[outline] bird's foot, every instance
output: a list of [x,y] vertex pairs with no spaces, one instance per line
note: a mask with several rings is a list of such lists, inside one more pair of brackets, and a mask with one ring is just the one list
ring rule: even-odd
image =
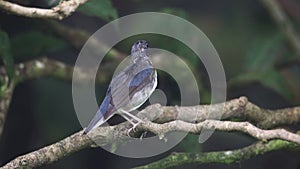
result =
[[136,132],[136,127],[140,124],[144,122],[142,121],[140,121],[136,123],[132,123],[131,122],[132,126],[129,130],[135,132]]
[[[136,127],[142,123],[144,123],[144,121],[139,121],[136,123],[135,123],[130,120],[129,122],[133,125],[132,126],[130,129],[128,129],[127,135],[130,136],[130,133],[133,132],[137,132],[136,128],[138,128]],[[143,138],[143,133],[142,136]]]
[[[119,111],[120,112],[120,116],[121,114],[127,121],[128,119],[129,118],[125,118],[127,116],[131,118],[139,123],[143,122],[143,120],[142,120],[136,116],[128,112],[121,109],[117,111]],[[130,120],[129,121],[130,123]]]
[[142,133],[140,137],[140,141],[141,140],[147,135],[147,131],[146,131]]

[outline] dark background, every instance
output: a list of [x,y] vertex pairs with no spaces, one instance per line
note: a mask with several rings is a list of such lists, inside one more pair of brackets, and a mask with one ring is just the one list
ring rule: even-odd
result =
[[[183,17],[199,27],[208,37],[218,52],[224,67],[228,84],[228,99],[247,96],[250,101],[264,108],[274,109],[297,105],[300,103],[300,65],[294,64],[290,66],[277,66],[300,56],[288,45],[286,38],[272,20],[268,12],[258,0],[200,1],[181,1],[177,0],[157,1],[132,0],[128,1],[112,0],[112,5],[119,17],[138,12],[153,11],[166,12]],[[35,80],[28,81],[16,87],[7,118],[3,135],[0,140],[0,166],[18,156],[37,149],[55,142],[77,131],[82,129],[77,119],[72,103],[71,82],[46,77]],[[29,19],[0,12],[0,29],[8,33],[13,42],[12,48],[14,55],[14,59],[16,63],[44,56],[62,61],[71,65],[75,63],[80,49],[73,46],[66,40],[56,35],[50,27],[45,26],[44,21],[37,19]],[[256,141],[242,133],[226,133],[216,132],[210,139],[203,144],[197,143],[197,136],[189,136],[181,143],[166,153],[151,158],[137,159],[124,158],[107,152],[100,148],[83,150],[42,168],[48,169],[65,168],[128,168],[152,162],[162,158],[175,151],[204,152],[240,148],[248,145]],[[200,92],[205,93],[201,98],[202,103],[210,103],[210,86],[206,72],[200,60],[195,59],[189,49],[179,42],[173,39],[157,35],[143,35],[126,39],[115,47],[125,54],[129,54],[129,47],[135,40],[140,38],[147,39],[152,46],[166,49],[183,57],[190,66],[194,68],[193,72],[199,75],[199,81],[202,87]],[[221,164],[191,165],[177,168],[285,168],[295,169],[300,167],[299,153],[292,152],[276,151],[231,165]],[[92,34],[114,17],[107,19],[95,16],[89,16],[81,12],[77,12],[59,23],[72,27],[82,29]],[[168,75],[161,73],[159,77],[159,88],[165,91],[168,98],[168,105],[175,105],[181,97],[173,93],[178,89],[172,80]],[[295,28],[299,30],[300,2],[295,0],[281,0],[280,3],[292,21]],[[22,34],[30,32],[39,32],[48,37],[54,38],[55,42],[47,45],[40,49],[25,50],[28,44],[36,44],[39,38],[28,36],[28,38],[18,39]],[[54,4],[49,1],[25,1],[29,6],[48,7]],[[96,85],[100,102],[110,79],[105,83]],[[113,120],[120,120],[116,116]],[[47,37],[44,41],[50,41]]]

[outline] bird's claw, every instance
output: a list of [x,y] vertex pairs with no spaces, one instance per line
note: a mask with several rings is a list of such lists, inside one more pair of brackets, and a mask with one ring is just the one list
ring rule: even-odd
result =
[[143,121],[138,121],[138,122],[131,125],[133,126],[129,129],[128,130],[127,134],[129,137],[131,132],[136,132],[137,130],[136,129],[139,124],[143,123]]
[[147,131],[146,131],[142,133],[140,137],[140,141],[141,140],[147,135]]

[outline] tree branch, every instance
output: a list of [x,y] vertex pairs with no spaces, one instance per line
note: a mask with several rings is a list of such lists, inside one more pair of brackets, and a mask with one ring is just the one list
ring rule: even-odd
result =
[[80,132],[70,136],[54,144],[50,145],[28,154],[19,157],[2,167],[0,168],[2,169],[23,168],[33,168],[47,164],[51,163],[58,160],[62,158],[66,155],[73,153],[84,148],[88,147],[93,142],[87,137],[81,137],[81,136]]
[[286,37],[291,46],[299,53],[300,53],[300,40],[298,35],[291,22],[277,1],[278,0],[261,0],[262,4],[266,7],[271,16],[282,32]]
[[196,164],[219,163],[229,164],[238,162],[249,159],[249,158],[269,152],[282,149],[286,149],[299,148],[296,144],[285,141],[279,140],[273,140],[268,142],[258,142],[249,146],[239,149],[233,150],[221,151],[202,153],[174,153],[158,161],[142,166],[137,167],[133,169],[159,169],[164,168],[177,167],[186,164],[192,164],[190,163]]
[[[247,97],[239,97],[241,98],[231,100],[226,102],[223,107],[223,103],[217,104],[219,108],[221,107],[223,111],[218,111],[214,113],[216,117],[221,117],[222,120],[235,119],[246,120],[260,127],[261,128],[268,129],[283,125],[287,125],[294,124],[300,122],[300,107],[284,108],[285,109],[270,110],[261,108],[254,104],[248,101]],[[169,106],[151,105],[151,117],[150,121],[155,120],[155,122],[160,123],[167,122],[175,120],[181,120],[187,122],[200,122],[210,118],[211,106],[209,105],[190,106],[184,107],[185,106],[179,107]],[[141,116],[147,116],[146,114]]]
[[0,169],[23,168],[33,168],[41,166],[52,163],[73,153],[82,149],[89,147],[96,147],[92,140],[96,139],[98,145],[106,145],[110,143],[114,140],[123,140],[128,139],[126,132],[123,128],[129,127],[127,122],[116,126],[100,127],[97,129],[90,132],[89,135],[82,135],[83,131],[80,131],[58,142],[40,149],[24,155],[18,157],[0,168]]
[[[56,21],[50,20],[52,21],[48,21],[44,22],[47,24],[47,30],[50,26],[53,29],[56,34],[64,39],[65,39],[74,47],[80,51],[82,47],[87,40],[92,37],[92,35],[86,31],[81,29],[77,29],[60,23]],[[97,39],[91,39],[93,40],[91,44],[94,45],[90,47],[92,47],[96,50],[107,51],[105,50],[110,49],[108,53],[107,54],[108,57],[118,60],[120,60],[126,57],[127,55],[113,48],[111,49],[104,43],[100,41]]]
[[180,131],[192,133],[196,134],[200,134],[203,129],[207,129],[212,130],[214,129],[220,131],[240,131],[245,133],[259,140],[263,140],[280,139],[296,143],[300,146],[300,135],[295,134],[287,131],[283,129],[263,130],[256,127],[248,122],[236,122],[226,121],[208,120],[195,124],[190,123],[178,120],[162,124],[153,123],[148,121],[137,126],[138,131],[149,131],[154,133],[162,138],[167,133],[174,131]]
[[66,0],[61,1],[58,5],[50,9],[43,9],[30,7],[26,7],[3,0],[0,0],[0,8],[7,12],[14,14],[31,18],[38,18],[57,19],[61,20],[64,18],[72,14],[77,9],[79,5],[83,4],[88,0],[72,0],[64,1]]
[[[14,167],[35,167],[51,163],[81,149],[88,147],[93,147],[95,146],[92,140],[97,140],[97,143],[101,145],[106,145],[116,140],[120,140],[124,141],[129,138],[127,135],[135,135],[140,132],[149,130],[159,135],[163,135],[168,132],[176,130],[186,131],[195,133],[199,133],[203,129],[211,129],[213,128],[222,131],[241,131],[249,134],[254,137],[264,141],[266,140],[278,138],[289,140],[300,144],[300,139],[298,135],[288,132],[282,129],[268,130],[263,130],[256,127],[247,122],[235,122],[223,121],[207,120],[196,124],[194,124],[181,121],[173,121],[163,124],[158,124],[148,121],[137,126],[137,131],[130,130],[130,123],[126,122],[113,126],[100,127],[92,131],[88,136],[82,135],[82,131],[76,133],[71,136],[66,138],[59,142],[35,151],[16,158],[1,168],[4,169]],[[163,119],[168,120],[166,117],[173,113],[169,111],[166,113],[164,107],[157,105],[151,105],[139,113],[138,117],[145,119],[154,119],[159,116],[160,122],[164,123]],[[177,110],[185,110],[184,114],[190,115],[191,112],[197,113],[201,112],[201,108],[206,109],[210,106],[210,109],[215,109],[219,110],[220,105],[216,104],[212,105],[197,106],[198,110],[193,107],[176,107]],[[243,97],[229,101],[224,105],[231,105],[231,107],[240,107],[239,105],[241,101],[248,100],[244,97]],[[285,110],[293,111],[293,107]],[[169,106],[167,110],[171,110]],[[238,110],[232,109],[231,110],[236,111]],[[184,115],[183,119],[187,117]],[[237,103],[237,106],[233,105]]]

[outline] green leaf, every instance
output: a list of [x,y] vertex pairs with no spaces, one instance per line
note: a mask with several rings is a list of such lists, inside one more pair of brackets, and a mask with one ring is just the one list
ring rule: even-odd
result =
[[252,49],[248,54],[245,63],[245,70],[246,72],[230,80],[228,84],[230,86],[234,86],[251,82],[259,82],[263,85],[275,91],[280,94],[287,99],[291,101],[292,94],[285,79],[280,73],[280,72],[275,69],[275,65],[278,60],[286,58],[287,52],[283,49],[284,37],[281,33],[266,39],[265,38],[256,40]]
[[274,90],[280,94],[287,99],[290,100],[292,99],[292,94],[290,90],[290,89],[287,84],[284,76],[280,74],[277,70],[273,69],[270,69],[267,73],[266,71],[266,75],[260,79],[260,82],[267,87],[268,87]]
[[89,0],[88,2],[82,5],[78,8],[78,11],[85,14],[89,16],[96,16],[100,18],[108,21],[111,20],[116,19],[118,16],[117,10],[113,7],[111,1],[109,0]]
[[251,50],[249,52],[246,57],[245,63],[246,63],[245,67],[246,71],[264,71],[269,69],[273,67],[274,64],[282,54],[283,51],[281,47],[284,42],[284,37],[282,34],[278,34],[268,39],[262,39],[260,38],[255,41],[253,46]]
[[245,73],[234,78],[229,81],[228,86],[238,86],[242,84],[245,84],[253,82],[259,82],[266,87],[272,89],[284,97],[288,100],[291,100],[292,98],[292,94],[288,85],[286,82],[285,77],[279,73],[276,69],[272,68],[269,69],[269,70],[262,72],[251,72]]
[[66,43],[62,40],[47,34],[41,32],[35,31],[29,31],[20,34],[15,37],[11,39],[11,41],[13,52],[14,57],[32,56],[36,56],[50,52],[52,52],[60,50],[66,47]]
[[1,60],[2,58],[8,75],[10,80],[11,80],[12,76],[13,78],[14,72],[14,62],[13,57],[11,53],[11,47],[9,38],[6,32],[4,32],[0,30],[0,52]]

